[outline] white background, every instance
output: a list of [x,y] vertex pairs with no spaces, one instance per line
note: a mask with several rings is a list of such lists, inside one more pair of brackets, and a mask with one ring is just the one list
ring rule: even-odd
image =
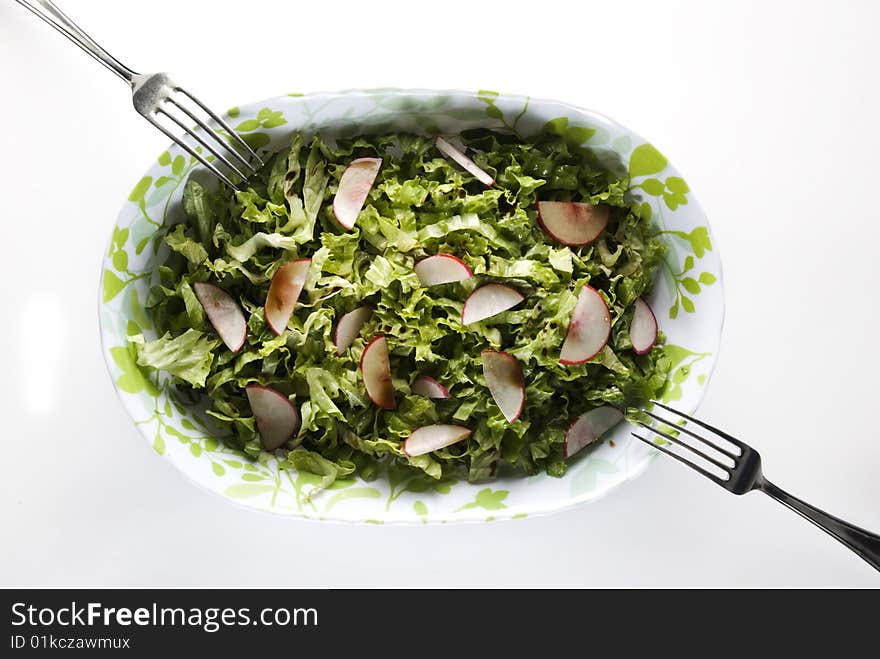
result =
[[[710,217],[726,270],[727,316],[720,361],[700,414],[752,443],[764,456],[765,470],[775,483],[843,517],[880,532],[880,426],[877,422],[880,219],[875,193],[880,177],[880,95],[878,83],[880,4],[868,2],[434,2],[128,2],[60,0],[62,7],[119,58],[139,70],[168,70],[217,110],[287,92],[387,86],[492,89],[563,100],[603,112],[648,137],[683,172]],[[276,518],[239,509],[192,486],[143,442],[117,400],[99,351],[96,306],[100,259],[119,206],[166,141],[133,112],[125,85],[11,0],[0,0],[0,265],[2,372],[0,379],[0,586],[880,586],[880,575],[824,534],[761,494],[733,497],[669,460],[658,460],[644,476],[593,505],[550,517],[492,524],[417,528],[333,525]]]

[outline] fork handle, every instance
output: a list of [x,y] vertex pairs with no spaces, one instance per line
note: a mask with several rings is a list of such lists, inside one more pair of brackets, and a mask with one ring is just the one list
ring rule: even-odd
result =
[[135,78],[138,74],[124,65],[111,55],[65,14],[50,0],[37,0],[37,4],[26,0],[15,0],[20,4],[50,25],[87,53],[132,86]]
[[819,509],[786,492],[768,481],[764,480],[758,485],[758,489],[802,516],[829,534],[848,547],[878,571],[880,571],[880,536],[842,520]]

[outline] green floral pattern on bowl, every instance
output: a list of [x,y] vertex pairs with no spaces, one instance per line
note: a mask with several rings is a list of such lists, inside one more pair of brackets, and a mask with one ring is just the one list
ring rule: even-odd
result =
[[[625,422],[614,429],[604,443],[574,458],[565,477],[507,477],[485,485],[450,479],[437,480],[391,465],[372,483],[353,478],[336,482],[330,489],[311,496],[319,477],[278,468],[277,460],[266,453],[254,463],[213,436],[203,411],[159,374],[140,369],[126,336],[142,332],[153,337],[151,323],[143,307],[166,229],[182,219],[182,185],[198,164],[175,145],[163,153],[133,188],[118,217],[103,264],[100,306],[101,338],[106,361],[123,404],[152,448],[201,486],[248,507],[291,516],[365,523],[487,521],[553,512],[597,498],[644,471],[655,453],[631,438]],[[481,91],[476,93],[420,90],[358,90],[310,95],[293,94],[227,111],[229,122],[253,148],[271,152],[284,147],[292,130],[346,136],[387,131],[455,134],[466,128],[485,127],[510,130],[525,138],[548,129],[593,152],[603,165],[631,178],[631,197],[639,202],[669,249],[651,300],[665,336],[674,371],[663,398],[691,411],[698,405],[717,357],[724,309],[720,259],[706,219],[685,180],[653,145],[607,117],[562,103]]]

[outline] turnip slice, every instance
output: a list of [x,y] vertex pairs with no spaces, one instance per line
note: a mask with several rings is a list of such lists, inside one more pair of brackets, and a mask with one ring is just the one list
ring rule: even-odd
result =
[[447,254],[438,254],[433,256],[425,258],[415,265],[414,270],[420,281],[425,286],[429,286],[454,282],[465,280],[473,277],[472,271],[460,258]]
[[436,147],[446,156],[453,160],[484,184],[490,186],[494,185],[495,181],[491,176],[479,167],[467,156],[444,139],[438,136],[435,141]]
[[435,379],[429,376],[420,375],[415,380],[411,388],[412,392],[417,395],[429,398],[438,399],[445,399],[450,397],[447,389]]
[[243,345],[245,341],[247,328],[245,317],[238,303],[227,293],[215,285],[205,282],[195,282],[193,288],[195,293],[213,327],[224,343],[233,352],[237,352]]
[[372,340],[365,348],[362,355],[360,364],[364,382],[368,395],[373,403],[384,409],[395,409],[396,405],[390,368],[390,363],[385,336],[379,335]]
[[375,180],[382,163],[382,158],[359,158],[351,162],[342,174],[333,202],[333,211],[336,218],[341,225],[347,229],[352,229]]
[[606,405],[589,411],[577,417],[568,430],[563,448],[563,457],[570,457],[599,438],[623,419],[623,413],[615,407]]
[[573,311],[566,338],[563,344],[560,356],[560,364],[578,364],[588,361],[597,355],[607,343],[610,334],[611,322],[609,310],[602,296],[592,287],[585,285],[580,292]]
[[524,405],[526,394],[522,372],[519,362],[510,354],[503,352],[491,350],[486,350],[481,353],[483,371],[490,393],[506,419],[511,423],[515,422],[519,417]]
[[607,206],[576,202],[538,201],[537,205],[539,221],[544,230],[557,241],[570,246],[580,246],[588,244],[597,238],[606,227],[609,217],[609,210]]
[[447,424],[437,424],[418,428],[413,431],[404,442],[403,451],[408,456],[413,457],[429,453],[463,440],[470,436],[473,431],[462,426]]
[[657,340],[658,330],[658,326],[656,318],[648,303],[641,298],[635,300],[634,312],[630,327],[630,339],[635,353],[641,355],[648,353],[652,348]]
[[504,285],[496,284],[488,284],[477,289],[466,299],[462,314],[462,324],[467,325],[496,315],[513,307],[524,300],[524,296],[514,289]]
[[311,263],[311,259],[297,259],[286,264],[277,270],[272,278],[264,307],[264,316],[267,323],[276,335],[281,335],[286,327],[303,288]]
[[284,445],[296,432],[300,423],[300,416],[297,410],[291,403],[287,397],[274,389],[255,384],[251,384],[246,387],[246,392],[260,435],[261,444],[264,450],[272,451]]
[[345,351],[353,342],[359,333],[363,325],[371,317],[373,309],[368,306],[361,306],[343,315],[340,319],[337,325],[334,336],[334,340],[337,355],[342,355]]

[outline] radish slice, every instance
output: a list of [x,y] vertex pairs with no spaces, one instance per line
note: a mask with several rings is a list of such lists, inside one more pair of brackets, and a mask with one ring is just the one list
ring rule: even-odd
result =
[[519,417],[523,409],[526,395],[524,380],[519,362],[510,354],[503,352],[491,350],[486,350],[481,353],[483,370],[490,393],[506,419],[511,423],[515,422]]
[[635,301],[634,312],[630,327],[630,338],[635,354],[642,355],[648,353],[652,348],[657,340],[658,332],[658,326],[656,318],[650,306],[641,297]]
[[495,181],[491,176],[479,167],[467,156],[444,139],[438,136],[435,141],[436,147],[446,156],[452,159],[484,184],[490,186],[494,185]]
[[341,225],[347,229],[352,229],[375,180],[382,163],[382,158],[360,158],[351,162],[342,174],[333,202],[333,211],[336,218]]
[[415,380],[411,388],[412,392],[416,395],[436,399],[444,399],[449,398],[448,390],[435,379],[428,376],[420,375]]
[[606,344],[610,334],[611,322],[609,309],[601,295],[589,285],[585,285],[580,292],[575,307],[573,311],[566,338],[563,344],[560,356],[560,363],[573,365],[585,362],[596,356]]
[[447,424],[437,424],[418,428],[413,431],[404,442],[403,451],[409,458],[429,453],[463,440],[470,436],[473,431],[462,426]]
[[228,348],[233,352],[237,352],[243,345],[246,339],[247,325],[243,312],[237,302],[227,293],[215,285],[204,282],[195,282],[193,288],[195,293],[213,327]]
[[365,348],[362,355],[360,364],[364,382],[368,395],[374,404],[384,409],[396,409],[386,338],[380,334],[372,340]]
[[568,202],[538,201],[537,205],[539,222],[544,230],[557,241],[570,246],[580,246],[588,244],[597,238],[606,227],[609,219],[609,207],[602,205],[594,205],[586,203]]
[[311,264],[311,259],[299,259],[287,263],[276,271],[272,278],[264,307],[264,316],[267,323],[276,335],[281,335],[286,327],[301,293]]
[[614,407],[606,405],[589,411],[579,416],[571,425],[566,435],[563,451],[563,457],[568,458],[596,440],[622,420],[624,415],[621,411]]
[[414,270],[420,281],[425,286],[429,286],[454,282],[465,280],[473,277],[472,271],[460,258],[447,254],[438,254],[422,260],[414,266]]
[[462,314],[462,324],[467,325],[494,316],[515,306],[526,298],[517,291],[505,285],[495,284],[488,284],[477,289],[466,299]]
[[361,306],[343,315],[340,319],[337,325],[334,336],[334,343],[336,346],[336,355],[342,355],[345,351],[353,342],[359,333],[363,325],[371,317],[373,309],[368,306]]
[[246,392],[260,435],[261,444],[264,450],[272,451],[282,446],[293,436],[300,424],[300,416],[297,410],[286,396],[273,389],[255,384],[251,384],[246,387]]

